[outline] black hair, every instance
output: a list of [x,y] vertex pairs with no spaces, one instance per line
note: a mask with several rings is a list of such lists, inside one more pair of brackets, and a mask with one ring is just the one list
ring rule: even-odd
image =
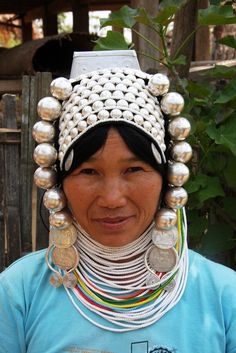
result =
[[[117,130],[120,135],[131,152],[141,160],[147,163],[153,167],[156,171],[160,173],[163,179],[164,183],[166,179],[166,164],[158,164],[153,154],[151,146],[152,140],[148,136],[138,129],[123,123],[123,125],[121,122],[117,123],[111,122],[113,123],[102,124],[90,130],[83,135],[79,139],[73,146],[74,155],[72,164],[69,170],[65,172],[64,166],[59,176],[60,182],[68,175],[73,171],[80,165],[87,160],[101,148],[105,143],[107,138],[108,132],[112,127]],[[68,155],[70,151],[68,151],[65,157],[65,161]],[[159,145],[155,147],[159,149]]]

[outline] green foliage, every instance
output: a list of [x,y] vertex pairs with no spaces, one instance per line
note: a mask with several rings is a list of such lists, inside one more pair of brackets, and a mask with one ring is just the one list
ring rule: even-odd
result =
[[[236,248],[236,156],[236,69],[218,65],[201,73],[201,79],[197,82],[186,78],[180,79],[176,66],[185,63],[185,58],[181,53],[181,48],[190,37],[182,43],[175,58],[171,58],[168,51],[167,38],[168,25],[173,20],[174,16],[186,2],[182,0],[162,0],[160,4],[160,10],[157,15],[149,16],[144,9],[132,9],[126,6],[111,15],[109,19],[102,21],[102,26],[111,25],[131,28],[143,40],[149,45],[156,50],[157,54],[153,59],[160,62],[168,69],[172,84],[171,90],[177,90],[182,93],[185,99],[185,106],[182,115],[187,117],[191,123],[192,129],[189,140],[194,150],[194,158],[189,164],[191,177],[185,187],[189,194],[188,209],[189,237],[191,246],[206,255],[212,256]],[[219,0],[212,0],[208,9],[198,10],[198,21],[200,25],[224,25],[236,23],[236,19],[231,5],[221,5]],[[108,32],[107,38],[99,39],[95,49],[128,49],[128,45],[122,38],[121,33]],[[156,32],[160,39],[161,46],[159,47],[144,36],[133,27],[137,22],[145,25]],[[231,35],[222,39],[218,42],[236,49],[236,41]]]
[[232,5],[224,5],[222,6],[212,5],[208,7],[209,8],[199,10],[198,15],[198,23],[201,25],[219,25],[232,24],[236,23],[236,17],[233,12],[233,8]]
[[225,45],[233,48],[236,49],[236,39],[233,37],[235,36],[229,35],[225,37],[224,37],[217,41],[219,44],[223,44]]
[[124,38],[124,37],[121,33],[117,32],[108,31],[107,34],[106,38],[100,38],[94,42],[98,43],[94,46],[94,50],[125,50],[129,49],[128,45]]

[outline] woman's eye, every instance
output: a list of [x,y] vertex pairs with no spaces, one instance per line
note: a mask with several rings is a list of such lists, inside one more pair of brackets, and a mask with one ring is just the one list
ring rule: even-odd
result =
[[88,175],[93,175],[97,174],[96,170],[91,168],[85,168],[81,170],[80,173]]
[[133,173],[138,172],[143,170],[143,168],[139,166],[134,166],[136,167],[131,167],[126,170],[126,172],[131,173]]

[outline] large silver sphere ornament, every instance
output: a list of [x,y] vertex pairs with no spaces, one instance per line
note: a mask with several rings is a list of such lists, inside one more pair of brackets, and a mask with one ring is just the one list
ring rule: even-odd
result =
[[56,120],[59,116],[61,111],[61,105],[59,101],[56,98],[52,97],[44,97],[38,102],[37,109],[38,115],[44,120],[48,121],[52,121]]
[[44,168],[40,167],[35,171],[34,176],[34,181],[36,185],[40,188],[44,189],[48,189],[51,188],[56,185],[57,179],[57,174],[55,170],[51,168]]
[[189,169],[185,164],[178,162],[174,163],[172,163],[168,165],[168,174],[167,172],[168,182],[171,184],[175,186],[181,186],[185,183],[186,183],[189,177]]
[[56,228],[62,229],[68,227],[72,222],[72,216],[70,212],[66,210],[64,210],[54,213],[52,213],[49,217],[49,222],[51,227]]
[[48,142],[52,142],[55,136],[55,129],[53,125],[49,122],[42,120],[43,121],[38,121],[38,122],[34,124],[32,131],[32,135],[35,141],[39,143]]
[[61,189],[57,188],[53,188],[46,191],[44,195],[43,200],[44,205],[49,211],[53,212],[57,212],[62,210],[66,205],[66,198],[64,193]]
[[169,80],[167,76],[160,73],[153,75],[150,79],[148,83],[148,88],[149,92],[153,94],[155,96],[160,96],[165,94],[168,92],[170,84]]
[[175,116],[179,115],[182,110],[183,110],[184,104],[184,100],[182,96],[179,93],[175,92],[169,92],[162,98],[161,103],[161,108],[164,113],[168,115]]
[[175,209],[179,209],[183,207],[187,203],[188,197],[188,195],[185,189],[181,187],[173,187],[168,190],[165,195],[165,201],[168,207]]
[[163,229],[169,229],[175,226],[177,221],[177,215],[175,211],[171,209],[163,208],[161,208],[157,213],[155,217],[155,222],[156,228]]
[[56,163],[57,156],[57,152],[55,148],[50,144],[46,143],[41,143],[43,144],[40,144],[35,148],[33,156],[35,161],[39,166],[44,167],[49,167]]
[[191,126],[189,121],[186,118],[182,117],[178,117],[169,122],[168,131],[170,135],[174,140],[181,141],[187,138],[188,137],[191,130]]
[[171,149],[171,157],[174,161],[184,163],[186,163],[191,159],[192,155],[192,148],[190,144],[184,141],[182,141],[173,145]]
[[50,90],[52,95],[56,98],[60,100],[64,100],[68,98],[69,97],[71,93],[73,88],[70,81],[67,79],[63,77],[60,77],[53,80],[50,85]]

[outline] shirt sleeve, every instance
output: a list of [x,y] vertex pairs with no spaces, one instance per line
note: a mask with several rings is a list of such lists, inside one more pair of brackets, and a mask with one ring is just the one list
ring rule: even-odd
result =
[[24,305],[22,305],[24,301],[24,294],[19,292],[19,288],[15,287],[13,283],[9,283],[3,273],[0,277],[0,353],[26,353],[24,326]]

